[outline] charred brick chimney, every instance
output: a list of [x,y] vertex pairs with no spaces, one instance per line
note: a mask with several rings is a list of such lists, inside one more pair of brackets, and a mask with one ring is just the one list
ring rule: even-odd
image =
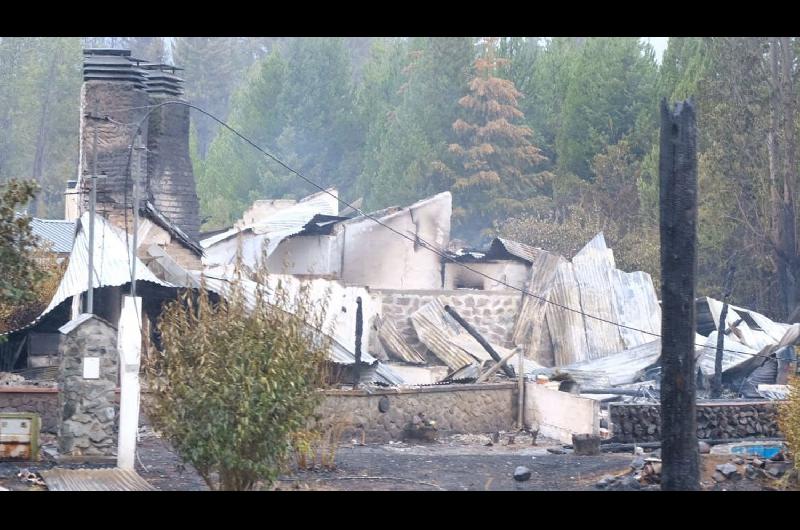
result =
[[[181,79],[175,75],[176,67],[146,62],[132,57],[129,50],[101,49],[86,49],[84,53],[84,81],[81,93],[80,159],[79,168],[82,212],[88,207],[88,182],[85,177],[91,174],[92,166],[94,131],[98,131],[97,165],[98,173],[106,177],[97,181],[97,209],[121,227],[127,192],[127,208],[132,205],[132,178],[127,178],[129,150],[137,124],[155,104],[182,99]],[[141,160],[142,176],[140,183],[140,198],[148,200],[171,222],[191,237],[197,237],[199,230],[199,205],[189,152],[189,108],[181,105],[166,105],[152,111],[142,127],[142,141],[148,147]]]
[[[189,108],[182,105],[166,105],[154,110],[149,119],[147,139],[148,156],[147,161],[148,190],[150,199],[159,211],[191,237],[196,238],[199,233],[200,224],[199,215],[199,204],[189,151],[189,135],[190,131]],[[161,64],[144,64],[147,74],[146,85],[151,105],[167,101],[182,100],[183,91],[181,85],[184,81],[175,75],[177,67]]]
[[[128,205],[132,204],[132,179],[126,179],[130,143],[135,126],[124,125],[138,123],[145,114],[150,100],[146,91],[144,71],[136,67],[130,59],[130,51],[111,49],[86,49],[84,53],[83,75],[84,81],[81,91],[81,110],[79,167],[80,211],[88,210],[89,194],[89,182],[87,178],[92,172],[94,134],[97,130],[97,173],[106,177],[97,180],[97,210],[112,219],[124,213],[126,189]],[[144,140],[148,133],[144,128]],[[104,118],[109,116],[113,121]]]

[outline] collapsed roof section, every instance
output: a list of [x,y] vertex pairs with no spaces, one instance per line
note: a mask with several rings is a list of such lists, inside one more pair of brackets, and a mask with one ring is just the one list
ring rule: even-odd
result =
[[[128,248],[125,242],[125,233],[98,214],[95,218],[95,227],[93,257],[93,288],[121,286],[131,282],[131,260],[136,260],[137,281],[147,282],[164,287],[173,287],[173,285],[156,277]],[[75,224],[76,232],[67,267],[56,291],[49,304],[39,316],[27,325],[7,333],[19,331],[31,327],[60,304],[69,298],[85,293],[88,287],[89,255],[89,237],[88,230],[90,215],[87,211]]]
[[[295,305],[304,287],[313,300],[328,300],[327,310],[322,328],[316,330],[331,337],[332,343],[330,354],[330,361],[337,364],[350,365],[355,363],[355,312],[356,299],[361,297],[365,321],[370,321],[379,310],[369,292],[364,288],[347,286],[323,279],[303,280],[288,275],[271,275],[264,285],[245,278],[236,278],[231,274],[216,276],[203,275],[189,272],[197,283],[204,282],[207,289],[223,297],[230,296],[233,281],[238,282],[243,291],[246,306],[251,309],[255,307],[257,295],[259,291],[263,294],[265,301],[291,313],[296,311]],[[401,376],[369,354],[364,347],[361,354],[361,362],[375,369],[376,382],[388,385],[402,385],[405,381]],[[370,326],[364,326],[362,340],[365,345],[369,343]],[[288,296],[279,295],[285,292]]]
[[261,258],[264,244],[267,256],[271,255],[284,239],[303,230],[306,225],[317,215],[335,216],[338,212],[338,193],[335,188],[306,197],[297,203],[276,209],[271,214],[255,223],[233,228],[200,241],[206,255],[203,261],[206,266],[230,265],[235,262],[240,239],[242,248],[242,259],[247,266],[255,266]]

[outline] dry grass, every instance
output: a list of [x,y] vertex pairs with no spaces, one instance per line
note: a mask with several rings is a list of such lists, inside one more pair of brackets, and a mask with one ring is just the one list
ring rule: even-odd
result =
[[294,462],[298,470],[311,470],[315,469],[332,470],[336,467],[335,460],[343,432],[353,423],[348,419],[335,416],[318,423],[313,427],[295,434],[292,440],[292,445],[294,456]]

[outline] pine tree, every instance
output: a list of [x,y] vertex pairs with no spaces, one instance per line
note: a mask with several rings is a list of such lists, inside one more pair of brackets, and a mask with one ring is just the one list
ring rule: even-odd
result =
[[469,82],[469,93],[458,100],[464,115],[453,123],[452,127],[460,142],[449,145],[449,149],[458,161],[458,165],[451,168],[452,188],[455,195],[454,217],[459,231],[473,240],[482,229],[487,229],[498,213],[508,214],[525,206],[525,198],[545,190],[549,182],[548,175],[536,174],[534,170],[545,158],[531,140],[533,134],[530,128],[519,123],[525,118],[517,103],[522,95],[509,80],[497,77],[498,68],[507,61],[496,57],[494,39],[485,39],[484,54],[475,61],[475,77]]
[[[599,38],[588,38],[581,47],[580,56],[572,72],[563,105],[562,124],[556,139],[557,162],[560,173],[572,173],[586,180],[593,179],[589,163],[607,145],[613,145],[632,132],[654,127],[656,118],[655,93],[657,77],[657,67],[652,47],[641,43],[636,37],[603,37]],[[633,147],[636,154],[641,156],[651,146],[650,142],[636,142]],[[637,120],[642,120],[640,125],[637,129]]]
[[[458,113],[458,99],[465,94],[475,53],[472,38],[452,37],[448,38],[414,38],[404,43],[394,43],[398,47],[392,54],[392,65],[385,87],[397,88],[396,95],[386,95],[389,111],[366,117],[370,134],[367,139],[368,147],[364,155],[364,170],[359,178],[359,190],[364,190],[367,207],[375,209],[395,204],[405,204],[448,189],[449,184],[443,180],[433,162],[448,158],[447,145],[456,139],[451,126]],[[399,79],[397,73],[400,59],[402,63]],[[394,52],[406,55],[401,57]]]

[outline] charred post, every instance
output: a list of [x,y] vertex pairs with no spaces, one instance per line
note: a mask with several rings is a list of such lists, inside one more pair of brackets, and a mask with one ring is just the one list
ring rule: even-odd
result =
[[696,120],[694,108],[689,100],[677,103],[672,111],[664,98],[661,104],[661,121],[659,166],[660,184],[660,217],[662,300],[662,385],[661,390],[662,420],[662,490],[699,490],[699,458],[695,411],[696,391],[694,350],[695,334],[695,303],[697,187]]
[[731,265],[728,271],[725,281],[723,297],[723,305],[721,310],[718,331],[715,364],[715,369],[711,392],[711,398],[719,398],[722,393],[722,366],[725,332],[726,328],[725,323],[728,311],[728,300],[731,294],[733,285],[733,278],[735,271],[735,265]]
[[356,302],[357,306],[356,315],[355,344],[354,382],[353,387],[354,389],[358,387],[360,378],[361,348],[363,329],[363,320],[362,301],[361,297],[357,297]]

